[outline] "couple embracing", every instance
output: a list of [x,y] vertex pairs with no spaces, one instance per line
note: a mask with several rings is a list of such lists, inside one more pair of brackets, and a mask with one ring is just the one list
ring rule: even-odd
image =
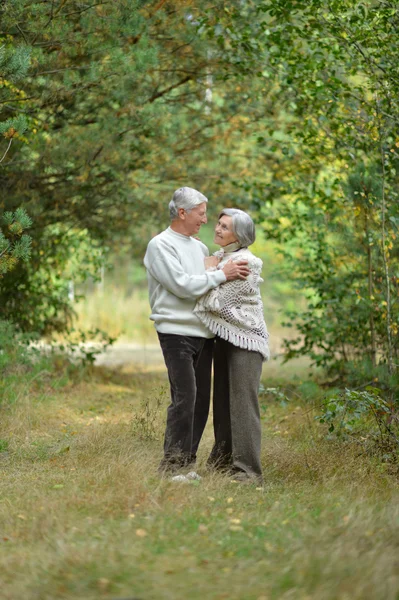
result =
[[214,360],[213,415],[215,442],[207,464],[226,473],[238,482],[262,482],[262,471],[260,459],[261,433],[258,393],[263,361],[269,359],[268,336],[259,288],[262,261],[247,249],[255,240],[254,223],[248,214],[238,209],[224,209],[220,214],[215,230],[215,241],[222,248],[210,257],[207,247],[195,237],[206,222],[207,198],[194,188],[184,187],[175,191],[169,206],[171,224],[167,229],[152,239],[148,245],[144,261],[147,272],[151,310],[167,369],[170,385],[171,403],[168,407],[163,459],[160,466],[160,472],[185,477],[184,472],[191,470],[188,478],[199,478],[193,470],[197,451],[208,417],[210,400],[212,359]]

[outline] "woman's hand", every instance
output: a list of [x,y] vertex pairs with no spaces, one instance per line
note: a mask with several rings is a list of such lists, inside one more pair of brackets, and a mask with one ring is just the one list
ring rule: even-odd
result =
[[208,269],[213,267],[217,267],[221,260],[222,259],[216,256],[208,256],[210,257],[205,257],[204,261],[205,263],[205,269]]

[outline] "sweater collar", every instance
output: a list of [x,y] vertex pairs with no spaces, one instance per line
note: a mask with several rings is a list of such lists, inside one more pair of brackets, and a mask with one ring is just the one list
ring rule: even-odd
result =
[[183,234],[181,234],[175,231],[169,226],[167,229],[167,232],[176,237],[182,240],[189,241],[191,240],[191,236],[187,236]]
[[220,248],[221,251],[223,251],[223,254],[234,252],[242,248],[241,244],[237,241],[238,242],[232,242],[232,243]]

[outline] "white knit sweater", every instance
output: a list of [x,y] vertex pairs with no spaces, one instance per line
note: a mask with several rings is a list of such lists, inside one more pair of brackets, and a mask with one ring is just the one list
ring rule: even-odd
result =
[[213,333],[207,328],[193,311],[197,299],[215,287],[226,281],[226,277],[221,269],[210,273],[205,270],[204,259],[209,253],[207,247],[199,241],[191,237],[185,236],[174,231],[170,227],[149,241],[144,261],[147,272],[150,305],[152,313],[150,319],[154,321],[156,330],[162,333],[167,333],[208,338],[214,337]]
[[251,273],[245,280],[229,281],[208,292],[197,301],[194,311],[199,318],[213,333],[235,345],[244,349],[261,353],[264,360],[268,360],[270,356],[268,341],[269,336],[263,314],[263,305],[259,289],[259,283],[263,281],[261,277],[262,261],[256,257],[245,247],[235,252],[224,253],[218,268],[222,268],[228,260],[240,261],[247,260]]

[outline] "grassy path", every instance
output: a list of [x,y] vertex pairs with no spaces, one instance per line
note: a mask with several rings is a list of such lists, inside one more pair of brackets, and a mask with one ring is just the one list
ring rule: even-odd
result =
[[61,381],[22,395],[14,406],[2,408],[1,439],[8,450],[0,453],[1,498],[0,505],[0,597],[5,600],[79,600],[112,599],[163,600],[200,600],[348,599],[398,600],[399,594],[399,496],[397,483],[376,460],[358,455],[358,449],[326,440],[308,405],[301,401],[283,406],[271,399],[263,408],[264,441],[263,454],[266,482],[263,489],[231,483],[227,478],[206,473],[203,465],[213,437],[209,426],[202,446],[199,469],[204,475],[202,482],[178,485],[158,478],[155,471],[160,456],[164,414],[167,401],[167,383],[163,368],[150,365],[110,370],[102,367],[88,380],[68,385]]

